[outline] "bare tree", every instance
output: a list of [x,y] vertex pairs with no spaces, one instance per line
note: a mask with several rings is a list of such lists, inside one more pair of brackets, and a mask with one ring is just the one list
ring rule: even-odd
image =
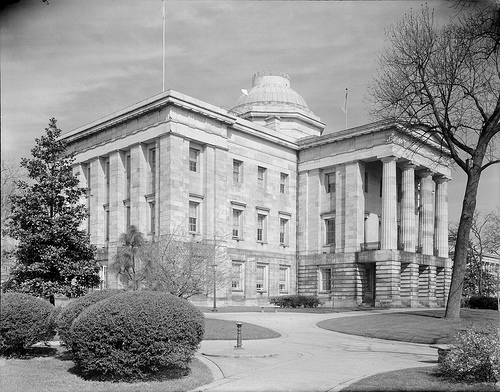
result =
[[443,152],[450,155],[453,160],[467,175],[467,179],[455,249],[455,259],[445,318],[460,318],[460,302],[467,258],[467,246],[474,216],[479,181],[482,173],[490,166],[500,162],[497,153],[500,128],[500,68],[497,18],[492,16],[492,9],[480,8],[463,13],[453,22],[438,27],[431,11],[425,6],[420,12],[412,11],[387,31],[388,45],[379,58],[380,69],[368,91],[367,99],[372,105],[372,116],[376,118],[391,118],[412,129],[419,129],[426,138],[436,140],[441,144]]
[[[500,209],[487,214],[475,213],[471,229],[471,234],[468,245],[468,251],[467,264],[462,295],[467,298],[473,295],[493,295],[497,292],[500,282],[494,270],[490,271],[487,267],[488,255],[498,254],[500,247]],[[450,227],[450,237],[456,241],[458,226]],[[452,248],[450,254],[454,256],[454,251]]]
[[11,161],[7,161],[1,160],[1,173],[0,177],[1,181],[1,226],[3,230],[5,221],[11,212],[11,196],[13,196],[16,190],[16,181],[21,179],[21,170],[20,166],[15,163]]
[[141,248],[146,242],[144,234],[138,230],[136,226],[130,224],[125,233],[120,234],[119,241],[122,245],[118,247],[117,252],[111,265],[111,269],[117,273],[122,283],[127,289],[135,291],[139,289],[141,283],[145,278],[148,272],[149,263],[141,261]]
[[230,275],[227,260],[227,256],[223,246],[223,241],[211,239],[199,240],[192,236],[185,236],[174,234],[165,234],[158,237],[155,241],[143,247],[142,258],[147,261],[150,270],[145,281],[145,286],[150,289],[166,291],[174,295],[184,298],[188,298],[198,294],[213,294],[214,288],[218,289],[228,286]]

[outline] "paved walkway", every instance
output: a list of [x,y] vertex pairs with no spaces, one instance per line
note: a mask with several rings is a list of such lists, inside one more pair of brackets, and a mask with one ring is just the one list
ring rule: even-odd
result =
[[222,352],[233,353],[236,342],[236,325],[235,329],[235,339],[231,341],[203,341],[197,357],[211,368],[215,379],[213,383],[200,387],[195,391],[337,391],[362,378],[378,373],[419,366],[431,366],[437,363],[437,351],[425,345],[382,340],[342,334],[322,329],[316,326],[318,322],[327,319],[379,313],[377,312],[363,312],[320,314],[288,313],[224,313],[206,314],[207,318],[212,318],[241,321],[244,338],[244,322],[260,325],[281,333],[281,338],[243,341],[243,347],[247,353],[269,353],[278,355],[261,358],[235,358],[216,356],[206,356],[201,353],[212,354]]

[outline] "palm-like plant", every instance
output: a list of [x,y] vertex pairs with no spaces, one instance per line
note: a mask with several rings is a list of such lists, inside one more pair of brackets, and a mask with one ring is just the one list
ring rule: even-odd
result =
[[114,257],[114,261],[111,268],[119,275],[121,281],[127,288],[135,291],[139,289],[139,281],[143,279],[143,271],[137,267],[140,260],[139,255],[140,250],[146,241],[143,233],[139,231],[137,227],[133,225],[130,225],[125,233],[120,234],[119,241],[123,245],[117,249],[117,253]]

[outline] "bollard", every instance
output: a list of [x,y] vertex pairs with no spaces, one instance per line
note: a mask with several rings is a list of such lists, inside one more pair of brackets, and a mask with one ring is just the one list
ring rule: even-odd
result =
[[237,328],[237,344],[235,348],[240,349],[238,348],[242,348],[242,343],[241,330],[242,324],[241,322],[237,322],[236,324]]

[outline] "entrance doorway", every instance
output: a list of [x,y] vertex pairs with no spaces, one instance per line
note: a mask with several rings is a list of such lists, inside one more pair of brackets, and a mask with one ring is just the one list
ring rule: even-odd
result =
[[375,304],[375,274],[376,268],[374,263],[372,264],[365,264],[364,266],[365,272],[363,282],[363,290],[362,301],[364,304],[374,306]]

